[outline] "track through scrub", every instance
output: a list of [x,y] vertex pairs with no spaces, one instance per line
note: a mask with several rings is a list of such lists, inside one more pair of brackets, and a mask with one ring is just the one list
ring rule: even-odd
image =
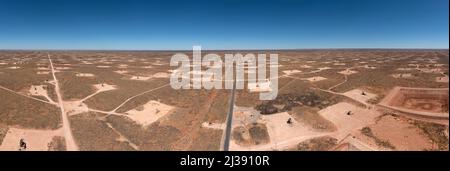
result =
[[65,111],[59,85],[58,81],[55,75],[55,72],[53,64],[49,54],[47,52],[48,60],[49,60],[55,85],[55,89],[58,100],[58,102],[61,112],[64,135],[66,146],[67,151],[79,151],[79,149],[76,143],[75,142],[71,131],[70,122]]

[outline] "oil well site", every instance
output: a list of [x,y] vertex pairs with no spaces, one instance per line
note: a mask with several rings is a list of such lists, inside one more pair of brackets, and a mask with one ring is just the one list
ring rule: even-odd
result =
[[[0,139],[0,151],[166,151],[217,151],[222,150],[225,140],[229,151],[395,151],[448,150],[449,142],[449,75],[449,50],[379,49],[321,49],[317,50],[279,50],[255,51],[255,53],[278,53],[278,94],[274,100],[259,100],[259,93],[273,91],[262,86],[246,85],[244,89],[173,89],[170,85],[170,78],[177,68],[170,66],[170,58],[177,52],[167,51],[36,51],[0,50]],[[230,51],[211,51],[222,56]],[[248,67],[244,67],[246,79],[249,73]],[[232,53],[251,53],[248,51],[232,51]],[[224,134],[228,128],[230,132],[228,139]],[[204,75],[203,71],[189,74]]]

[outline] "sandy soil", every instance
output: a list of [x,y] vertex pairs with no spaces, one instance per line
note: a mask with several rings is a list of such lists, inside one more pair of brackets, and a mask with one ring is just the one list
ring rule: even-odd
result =
[[152,77],[140,76],[133,76],[129,79],[134,80],[145,81],[151,78]]
[[339,66],[343,66],[347,64],[343,63],[334,63],[333,65]]
[[410,71],[416,69],[414,68],[397,68],[397,70],[402,71]]
[[315,76],[315,77],[306,78],[305,80],[312,82],[316,82],[324,80],[328,79],[327,78],[319,76]]
[[151,65],[147,66],[141,67],[147,69],[153,68],[153,66],[149,66]]
[[81,63],[89,65],[94,64],[92,62],[82,61],[81,62]]
[[299,70],[286,70],[281,72],[285,73],[287,75],[299,73],[303,72]]
[[97,66],[97,68],[110,68],[112,66],[108,66],[101,65]]
[[174,109],[174,107],[161,103],[157,101],[150,101],[145,104],[146,105],[140,106],[144,109],[139,109],[140,107],[131,110],[126,112],[128,114],[127,117],[128,117],[137,123],[143,126],[147,126],[156,121],[162,117],[166,115],[172,110]]
[[77,73],[76,76],[79,77],[94,77],[94,74],[88,73]]
[[126,64],[121,64],[117,66],[119,67],[117,68],[123,68],[121,69],[128,68],[128,65]]
[[203,122],[202,125],[203,128],[215,129],[224,130],[226,125],[223,123],[217,123]]
[[119,74],[125,74],[129,72],[125,70],[116,70],[118,71],[113,71]]
[[50,103],[56,104],[57,103],[53,101],[48,95],[48,93],[44,85],[32,85],[29,90],[29,94],[35,96],[42,96],[46,98]]
[[152,63],[152,65],[159,66],[168,65],[168,63],[156,62],[157,63]]
[[26,151],[47,151],[48,149],[48,144],[53,140],[51,139],[55,136],[63,136],[62,131],[62,129],[54,130],[41,130],[25,129],[13,128],[9,128],[9,129],[1,145],[0,146],[0,151],[15,151],[19,150],[19,143],[20,139],[24,139],[24,140],[27,145],[27,147]]
[[65,70],[72,69],[70,67],[55,67],[56,70]]
[[359,73],[357,71],[349,70],[351,69],[347,69],[339,72],[338,73],[346,75],[351,75],[352,74]]
[[39,67],[36,69],[41,70],[51,70],[47,67]]
[[42,75],[46,75],[50,73],[49,71],[39,71],[35,74]]
[[115,85],[103,84],[94,84],[96,85],[92,85],[97,89],[97,92],[101,92],[106,91],[117,89]]
[[367,65],[364,65],[363,68],[370,69],[376,69],[376,67]]
[[89,109],[86,104],[85,104],[80,101],[64,101],[63,103],[65,110],[66,108],[67,113],[69,116],[72,115],[79,114],[87,112],[89,112]]
[[369,137],[363,137],[366,139],[361,139],[362,134],[358,133],[355,133],[359,135],[355,136],[351,135],[353,134],[349,134],[348,136],[341,140],[341,142],[331,151],[378,151],[381,150],[377,148],[376,145],[375,145],[367,139]]
[[308,65],[301,65],[300,68],[312,68],[312,66]]
[[396,150],[418,150],[431,149],[432,145],[426,135],[420,129],[409,123],[404,119],[402,119],[389,115],[383,117],[374,125],[370,126],[371,129],[376,137],[384,140],[388,140],[390,143],[396,147]]
[[[367,125],[375,123],[375,118],[382,114],[374,110],[365,109],[346,102],[341,102],[323,109],[318,112],[321,116],[335,124],[337,129],[339,133],[336,136],[337,139],[341,139],[348,134],[353,130],[359,129]],[[347,114],[350,110],[350,115]]]
[[[368,105],[367,101],[373,98],[377,97],[377,95],[360,89],[354,89],[341,94],[355,100],[362,103],[366,105]],[[364,91],[364,95],[362,94]]]
[[402,106],[401,107],[414,110],[421,111],[429,112],[440,113],[445,112],[445,109],[442,107],[445,106],[445,102],[441,100],[437,99],[426,99],[410,98],[406,98],[404,101]]
[[170,76],[170,74],[163,72],[159,72],[157,73],[152,75],[152,78],[169,78]]
[[[445,101],[441,98],[448,98],[448,88],[422,88],[400,87],[394,87],[389,93],[378,105],[382,107],[387,108],[391,110],[399,111],[398,114],[404,114],[405,116],[418,117],[422,119],[426,119],[433,122],[444,124],[448,124],[448,111],[446,112],[441,111],[437,113],[433,111],[443,108],[448,101]],[[403,94],[411,94],[423,93],[418,97],[403,98]],[[436,118],[447,119],[447,121],[442,123],[443,120],[436,119]],[[424,98],[419,98],[421,96]]]
[[401,74],[392,74],[392,77],[397,78],[411,78],[414,76],[410,73],[403,73]]
[[257,84],[259,83],[250,83],[248,84],[248,88],[250,92],[268,92],[272,91],[271,86],[270,88],[270,83],[269,81],[267,82]]
[[449,77],[447,76],[443,76],[445,77],[436,77],[436,82],[441,82],[448,83],[449,81]]
[[8,69],[20,69],[20,67],[16,66],[11,66],[13,67],[8,67]]
[[[268,115],[263,115],[259,114],[259,112],[252,108],[242,107],[238,107],[236,106],[233,117],[232,126],[233,128],[246,125],[252,123],[256,123],[265,124],[270,138],[270,142],[266,144],[247,146],[241,146],[237,144],[234,140],[231,140],[230,145],[230,150],[238,151],[245,150],[281,150],[289,148],[295,146],[300,142],[304,140],[312,138],[327,135],[331,133],[322,133],[313,131],[307,127],[303,125],[298,122],[286,112],[279,113]],[[291,118],[292,124],[287,124],[288,118]]]
[[333,69],[331,67],[321,67],[317,69],[322,70]]
[[417,69],[420,71],[426,73],[441,73],[442,70],[439,68],[420,68],[422,69]]
[[449,127],[448,125],[444,133],[447,138],[449,138]]
[[[264,123],[265,123],[268,129],[269,134],[272,146],[277,148],[278,144],[282,142],[286,142],[293,138],[303,136],[316,134],[318,132],[312,131],[312,130],[296,121],[293,117],[286,112],[281,112],[283,113],[278,113],[270,115],[262,115],[261,119],[263,124]],[[297,144],[298,142],[293,141],[292,140],[293,144],[286,145],[288,144],[282,145],[284,146],[288,146]],[[287,122],[290,117],[291,119],[292,124],[287,124]]]

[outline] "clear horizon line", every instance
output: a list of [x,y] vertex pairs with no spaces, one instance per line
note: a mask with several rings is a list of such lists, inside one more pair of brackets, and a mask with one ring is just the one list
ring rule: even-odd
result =
[[[392,47],[394,48],[378,47],[364,47],[352,48],[346,47],[344,48],[245,48],[240,49],[236,48],[222,49],[223,48],[211,49],[203,49],[202,47],[202,50],[207,51],[243,51],[264,50],[288,51],[293,50],[449,50],[449,48],[430,48],[404,47],[400,48]],[[16,51],[14,50],[21,51],[192,51],[192,49],[99,49],[69,49],[57,48],[53,49],[41,48],[0,48],[0,51]]]

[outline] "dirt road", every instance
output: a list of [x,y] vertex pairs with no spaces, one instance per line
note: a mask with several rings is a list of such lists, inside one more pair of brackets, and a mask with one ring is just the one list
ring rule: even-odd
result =
[[53,64],[49,54],[47,54],[51,66],[52,74],[54,79],[55,85],[55,90],[57,95],[59,107],[60,107],[63,125],[64,137],[65,137],[66,147],[67,151],[78,151],[79,149],[77,145],[74,140],[71,130],[70,125],[66,112],[65,112],[62,98],[58,81],[55,75],[55,72]]

